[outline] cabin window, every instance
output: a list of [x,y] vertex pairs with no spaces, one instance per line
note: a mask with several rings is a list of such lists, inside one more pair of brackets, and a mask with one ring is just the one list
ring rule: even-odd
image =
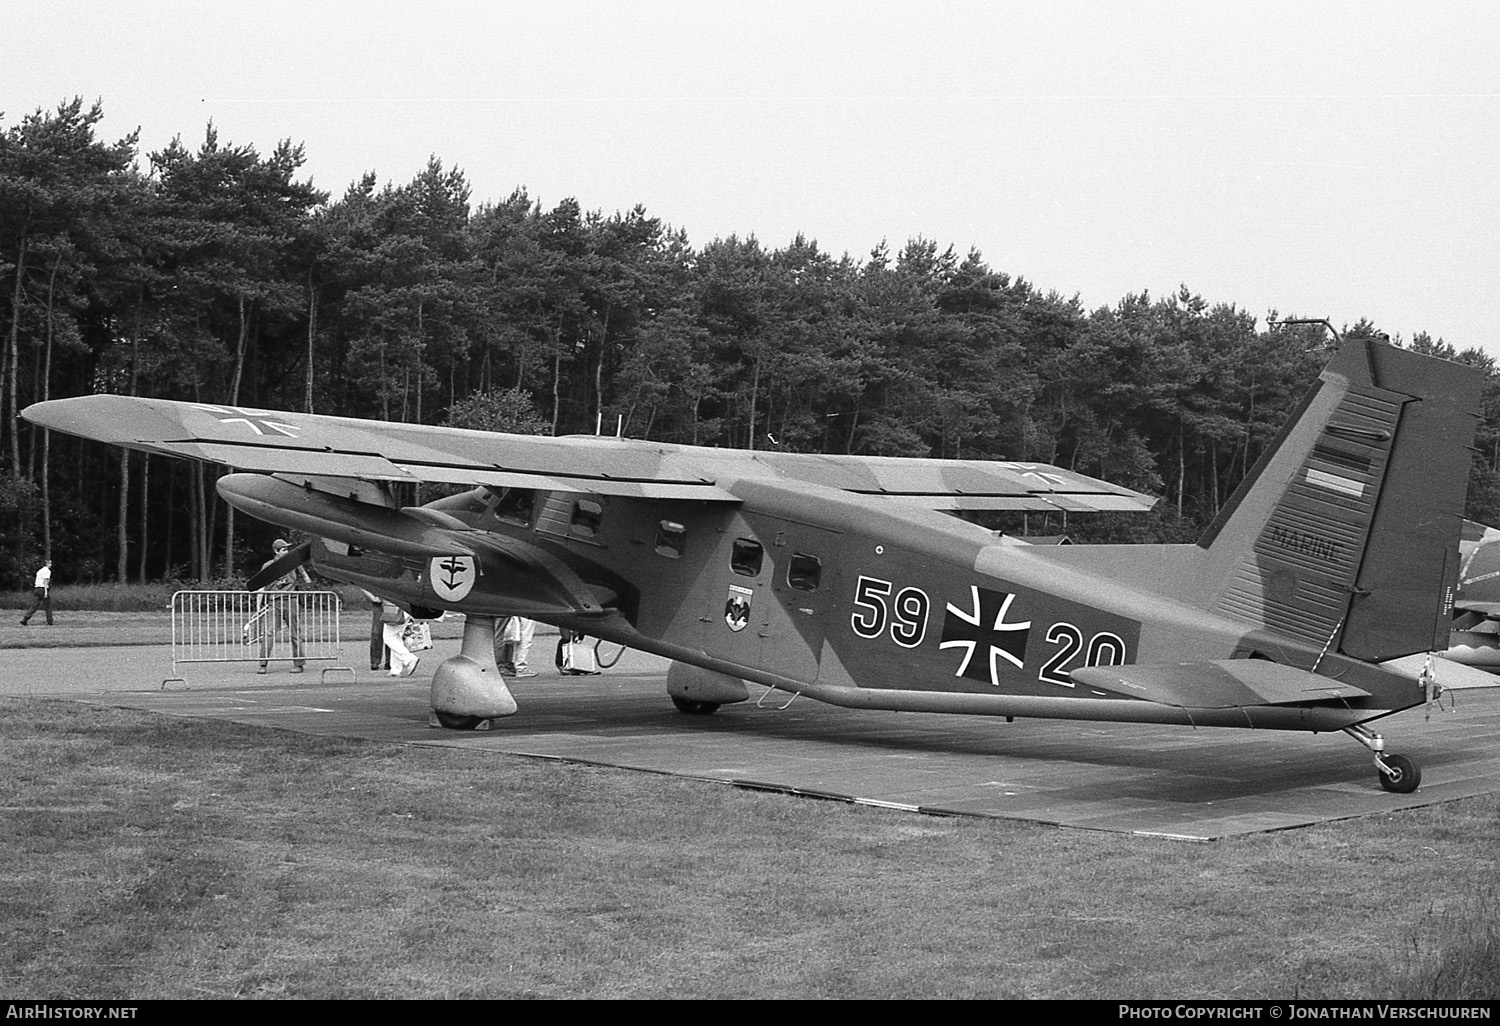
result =
[[583,537],[595,537],[599,532],[603,509],[601,504],[592,500],[582,499],[575,502],[571,520],[571,524],[573,532]]
[[682,557],[685,546],[686,528],[680,523],[664,520],[659,522],[655,545],[655,551],[662,556],[675,559]]
[[745,576],[759,576],[763,560],[763,548],[759,542],[749,539],[736,539],[734,543],[731,558],[731,566],[735,573]]
[[804,591],[815,591],[820,586],[821,564],[817,557],[803,553],[794,553],[789,561],[787,575],[787,582],[794,589]]
[[494,506],[494,515],[500,519],[529,526],[533,517],[536,490],[524,488],[506,488]]

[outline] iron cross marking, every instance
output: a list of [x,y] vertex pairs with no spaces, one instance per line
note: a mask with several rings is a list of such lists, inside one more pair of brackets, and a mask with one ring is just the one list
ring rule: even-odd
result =
[[196,408],[212,413],[233,415],[218,418],[220,424],[243,424],[250,428],[257,436],[264,436],[273,433],[292,438],[298,437],[297,428],[290,424],[259,415],[255,412],[231,407],[197,404]]
[[[1032,621],[1006,623],[1006,617],[1016,596],[1011,593],[988,590],[973,586],[971,590],[972,610],[962,610],[948,603],[939,648],[964,648],[964,658],[955,675],[1000,686],[998,660],[1003,659],[1018,668],[1023,668]],[[975,654],[980,654],[983,658],[976,660]]]

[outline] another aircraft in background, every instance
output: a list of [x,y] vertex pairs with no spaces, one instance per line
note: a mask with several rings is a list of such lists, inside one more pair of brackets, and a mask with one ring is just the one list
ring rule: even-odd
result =
[[[518,614],[672,659],[666,687],[679,710],[700,715],[749,697],[745,681],[855,708],[1350,733],[1373,752],[1383,788],[1408,793],[1421,778],[1411,759],[1388,754],[1369,722],[1433,699],[1434,675],[1396,660],[1447,648],[1459,561],[1458,540],[1482,377],[1476,370],[1362,339],[1342,345],[1300,407],[1199,542],[1191,545],[1024,546],[937,511],[948,509],[1142,509],[1147,497],[1053,467],[1013,463],[745,452],[593,437],[541,438],[105,395],[42,402],[23,412],[34,424],[144,451],[214,461],[249,471],[220,478],[218,491],[236,508],[310,538],[258,578],[310,559],[324,576],[358,585],[423,615],[449,609],[467,614],[461,653],[440,666],[431,685],[434,715],[448,727],[478,727],[517,708],[492,659],[494,616]],[[474,487],[420,507],[397,508],[391,485],[423,481]]]
[[1461,562],[1450,646],[1443,654],[1450,660],[1500,674],[1500,543],[1500,531],[1466,520],[1460,545]]

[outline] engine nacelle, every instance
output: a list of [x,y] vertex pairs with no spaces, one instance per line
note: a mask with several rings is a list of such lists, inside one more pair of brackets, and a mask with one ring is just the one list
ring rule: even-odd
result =
[[313,486],[311,481],[300,484],[261,474],[232,474],[219,479],[218,491],[232,506],[255,517],[315,536],[312,559],[322,572],[414,609],[451,609],[480,614],[524,615],[544,619],[566,616],[597,616],[618,601],[618,588],[586,582],[563,559],[531,541],[476,528],[439,509],[422,507],[394,509],[367,501],[357,495],[338,495]]

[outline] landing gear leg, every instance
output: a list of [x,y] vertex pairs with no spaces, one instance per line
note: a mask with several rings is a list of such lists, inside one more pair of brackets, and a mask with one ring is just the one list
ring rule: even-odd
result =
[[516,713],[517,706],[496,665],[494,655],[495,617],[471,615],[466,618],[460,654],[447,659],[438,667],[431,684],[432,725],[461,730],[488,730],[492,720]]
[[1374,753],[1379,782],[1382,788],[1392,793],[1405,794],[1414,792],[1420,784],[1421,776],[1419,767],[1409,758],[1399,755],[1385,755],[1384,750],[1384,738],[1364,727],[1356,725],[1343,730]]

